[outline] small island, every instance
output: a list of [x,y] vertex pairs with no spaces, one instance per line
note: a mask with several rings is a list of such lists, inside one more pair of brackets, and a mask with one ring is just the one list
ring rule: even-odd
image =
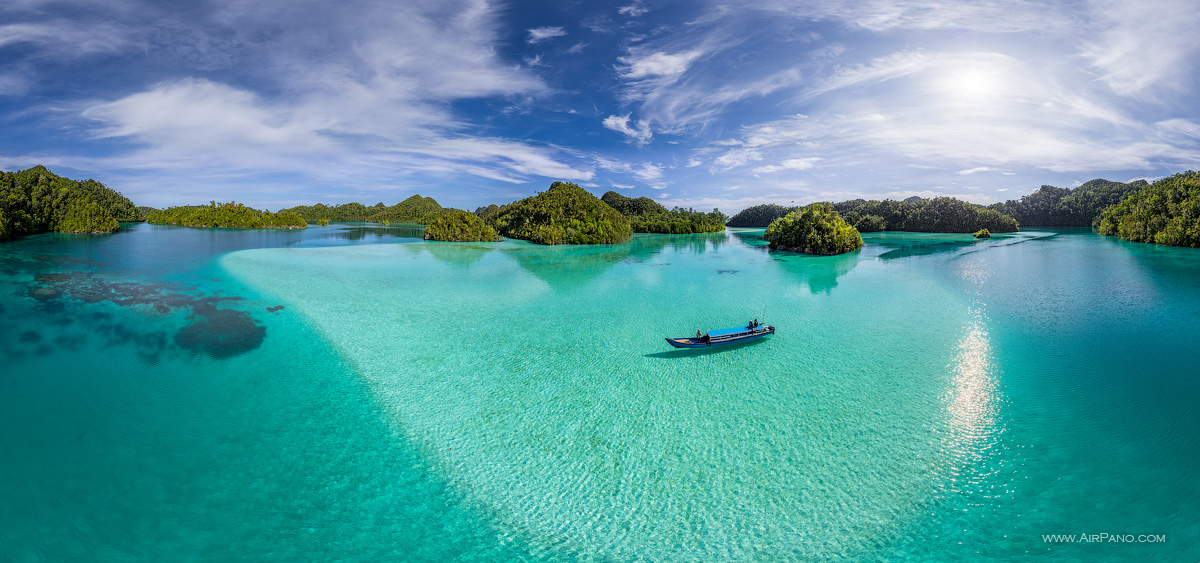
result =
[[567,244],[612,244],[626,241],[633,235],[630,223],[626,217],[576,184],[556,181],[546,191],[496,209],[492,214],[484,214],[486,219],[501,235],[546,245]]
[[855,228],[843,219],[830,203],[815,203],[773,221],[762,237],[769,242],[772,249],[820,255],[838,255],[855,250],[863,246],[861,235]]
[[26,170],[15,172],[0,172],[0,241],[19,236],[49,232],[84,233],[105,233],[117,231],[120,222],[136,222],[144,218],[132,201],[94,180],[77,181],[55,175],[45,167],[39,165]]
[[478,216],[472,213],[456,209],[447,209],[444,213],[429,223],[425,231],[424,240],[464,242],[469,241],[477,241],[498,242],[504,240],[498,234],[495,229]]
[[1137,191],[1119,203],[1108,208],[1101,216],[1099,222],[1099,234],[1121,237],[1126,240],[1174,246],[1200,247],[1200,172],[1187,171],[1158,181]]
[[291,213],[273,213],[257,210],[236,202],[220,203],[213,201],[206,206],[181,206],[153,211],[147,216],[147,222],[157,224],[178,225],[192,227],[247,228],[282,229],[307,229],[307,222],[299,216]]
[[976,232],[973,236],[978,239],[983,239],[990,238],[991,234],[988,229],[984,228]]
[[669,210],[659,203],[648,197],[629,198],[614,191],[608,191],[601,197],[602,201],[625,216],[630,222],[633,231],[643,233],[686,234],[720,232],[724,231],[726,216],[716,209],[709,213],[699,212],[692,209],[676,208]]

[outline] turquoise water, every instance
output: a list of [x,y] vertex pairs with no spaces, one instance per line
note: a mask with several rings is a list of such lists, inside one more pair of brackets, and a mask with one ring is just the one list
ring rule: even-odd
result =
[[[292,233],[139,226],[104,237],[38,236],[0,246],[0,340],[6,366],[0,378],[0,560],[27,561],[447,561],[1022,561],[1180,561],[1200,558],[1199,382],[1200,252],[1117,241],[1077,230],[1030,231],[979,242],[965,235],[870,234],[862,251],[835,258],[769,252],[751,229],[692,236],[640,235],[624,246],[583,248],[425,242],[417,229],[343,225]],[[765,341],[724,350],[676,351],[661,338],[742,324],[754,317],[779,329]],[[1047,543],[1043,534],[1165,535],[1156,543]]]

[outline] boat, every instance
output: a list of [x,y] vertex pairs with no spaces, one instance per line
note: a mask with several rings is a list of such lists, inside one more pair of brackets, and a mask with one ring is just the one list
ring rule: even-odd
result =
[[758,324],[753,326],[749,325],[726,329],[710,331],[700,338],[690,337],[675,338],[665,337],[668,343],[677,348],[703,348],[740,343],[764,337],[775,333],[775,326]]

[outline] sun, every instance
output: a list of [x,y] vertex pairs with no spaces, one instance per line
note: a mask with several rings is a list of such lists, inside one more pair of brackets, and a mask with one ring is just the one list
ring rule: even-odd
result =
[[973,65],[965,68],[948,69],[938,82],[940,89],[950,101],[962,104],[978,105],[992,101],[1006,88],[997,69],[987,68]]

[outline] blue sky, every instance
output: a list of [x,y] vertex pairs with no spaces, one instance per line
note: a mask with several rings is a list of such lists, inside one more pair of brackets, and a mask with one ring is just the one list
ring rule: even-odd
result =
[[1197,169],[1200,162],[1200,42],[1195,41],[1200,11],[1194,0],[942,2],[907,0],[765,0],[757,2],[491,2],[479,0],[281,1],[4,0],[0,9],[0,170],[43,164],[65,176],[97,178],[143,205],[161,206],[231,199],[270,209],[314,202],[396,202],[416,192],[460,208],[508,202],[544,189],[555,179],[577,182],[599,195],[609,189],[679,205],[733,212],[758,203],[949,195],[984,204],[1021,196],[1044,184],[1068,187],[1097,177],[1125,181]]

